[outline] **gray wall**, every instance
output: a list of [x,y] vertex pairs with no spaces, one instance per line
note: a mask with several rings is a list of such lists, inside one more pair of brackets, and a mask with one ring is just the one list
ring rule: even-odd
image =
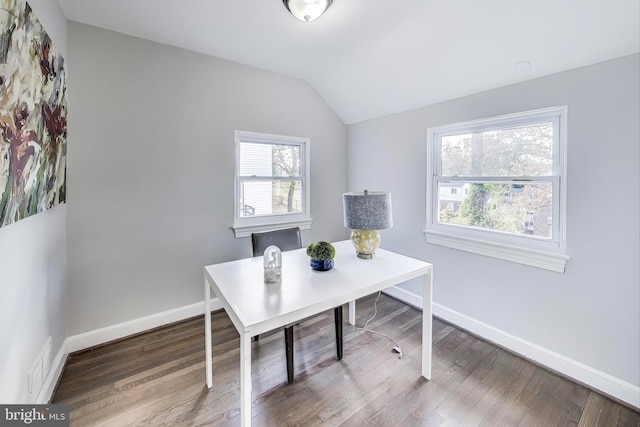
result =
[[[53,357],[58,352],[66,336],[65,313],[65,303],[67,282],[66,249],[67,205],[60,205],[52,209],[0,229],[0,341],[0,403],[23,403],[28,401],[26,376],[49,336],[53,338]],[[67,60],[67,36],[66,19],[57,2],[46,0],[30,0],[29,4],[62,55]]]
[[76,23],[69,21],[69,52],[70,56],[68,194],[69,308],[69,336],[203,301],[203,265],[250,256],[250,239],[235,239],[232,232],[234,193],[234,129],[306,137],[311,139],[311,201],[312,229],[303,232],[303,244],[322,239],[343,239],[346,233],[342,224],[341,194],[346,188],[346,127],[311,86],[297,79]]
[[[600,64],[435,105],[348,126],[348,190],[368,189],[392,191],[395,227],[382,232],[382,246],[432,262],[434,266],[434,302],[635,385],[640,384],[640,352],[639,193],[640,99],[638,54]],[[427,127],[558,105],[568,105],[568,252],[571,257],[564,275],[469,253],[427,244],[421,231],[425,227],[426,133]],[[404,287],[421,296],[417,283],[408,283]]]

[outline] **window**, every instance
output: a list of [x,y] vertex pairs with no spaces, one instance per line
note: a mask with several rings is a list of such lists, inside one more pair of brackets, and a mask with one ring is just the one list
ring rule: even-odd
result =
[[235,173],[235,219],[233,228],[236,237],[245,237],[254,232],[297,226],[304,230],[310,228],[311,220],[309,214],[309,160],[310,144],[309,139],[304,138],[235,131],[236,154]]
[[565,236],[566,188],[565,138],[567,107],[555,107],[545,109],[438,127],[428,129],[427,190],[427,226],[425,230],[427,242],[556,271],[563,272],[567,261]]

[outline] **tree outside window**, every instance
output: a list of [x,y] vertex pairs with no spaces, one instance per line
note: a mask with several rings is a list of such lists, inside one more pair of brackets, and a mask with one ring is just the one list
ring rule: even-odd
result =
[[253,232],[287,226],[297,226],[303,229],[309,228],[311,221],[309,217],[309,140],[304,138],[236,131],[236,181],[235,185],[236,199],[234,229],[237,237],[242,237]]
[[566,107],[551,108],[432,128],[428,130],[427,224],[425,235],[429,242],[550,269],[562,272],[567,259],[565,235],[566,223],[566,163],[565,159]]

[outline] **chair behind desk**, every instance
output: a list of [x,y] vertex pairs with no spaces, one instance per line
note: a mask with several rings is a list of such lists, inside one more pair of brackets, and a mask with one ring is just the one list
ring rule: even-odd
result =
[[300,230],[298,227],[292,228],[284,229],[252,234],[252,240],[253,256],[262,256],[265,249],[269,246],[274,245],[279,247],[281,251],[285,251],[302,248]]
[[[263,256],[265,249],[272,245],[279,247],[281,251],[293,250],[302,248],[300,229],[296,227],[292,228],[271,231],[252,234],[252,242],[253,256]],[[293,326],[284,327],[288,382],[293,384],[294,378],[293,349]],[[337,356],[339,360],[342,359],[342,306],[334,308],[336,335]],[[253,341],[258,341],[259,336],[255,336]]]
[[[252,242],[253,256],[263,256],[265,249],[271,245],[275,245],[282,251],[297,249],[302,247],[300,231],[298,227],[257,233],[252,233]],[[294,379],[293,356],[293,326],[284,327],[287,366],[288,382],[292,384]],[[253,341],[258,341],[260,336],[256,335]]]

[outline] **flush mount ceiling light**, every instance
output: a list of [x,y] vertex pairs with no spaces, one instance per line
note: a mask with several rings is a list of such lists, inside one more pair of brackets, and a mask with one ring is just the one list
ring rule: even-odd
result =
[[282,0],[285,6],[294,17],[302,21],[310,22],[319,18],[329,7],[331,5],[333,0]]

